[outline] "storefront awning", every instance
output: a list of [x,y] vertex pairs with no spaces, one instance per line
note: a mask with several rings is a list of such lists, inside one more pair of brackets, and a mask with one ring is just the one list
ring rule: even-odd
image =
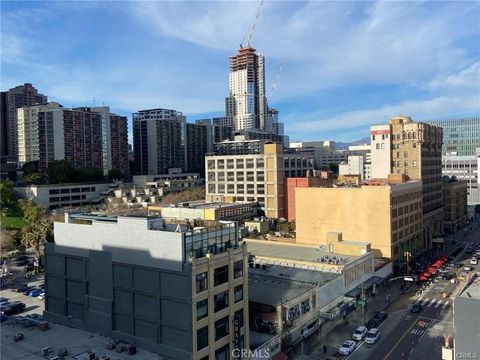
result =
[[377,284],[383,281],[384,280],[380,277],[374,276],[365,281],[364,283],[351,290],[345,294],[346,297],[355,298],[361,295],[362,291],[362,285],[365,291],[366,291],[373,287],[373,285]]

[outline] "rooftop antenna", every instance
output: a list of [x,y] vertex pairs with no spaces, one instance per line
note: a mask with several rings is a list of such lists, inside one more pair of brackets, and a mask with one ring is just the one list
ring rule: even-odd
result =
[[259,4],[255,18],[251,28],[249,32],[247,33],[240,46],[240,48],[243,48],[242,44],[244,44],[246,39],[246,48],[251,47],[251,44],[252,40],[261,12],[264,1],[265,0],[261,0],[260,4]]

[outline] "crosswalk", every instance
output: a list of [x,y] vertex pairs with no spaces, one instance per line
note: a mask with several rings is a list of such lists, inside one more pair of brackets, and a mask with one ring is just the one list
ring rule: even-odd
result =
[[441,309],[447,308],[450,304],[450,301],[441,299],[431,298],[433,299],[427,298],[421,298],[414,302],[418,304],[419,304],[423,307],[432,307],[436,309],[442,308]]

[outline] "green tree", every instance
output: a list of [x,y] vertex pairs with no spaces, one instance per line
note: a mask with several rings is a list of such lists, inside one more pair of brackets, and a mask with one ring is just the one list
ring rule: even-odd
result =
[[120,179],[124,178],[124,174],[122,173],[118,167],[114,167],[109,171],[108,176],[109,180],[113,180]]
[[77,182],[98,181],[100,181],[104,179],[103,171],[99,169],[95,168],[85,168],[81,169],[75,170],[73,175],[72,180]]
[[67,160],[56,160],[49,163],[47,170],[48,178],[50,183],[64,183],[73,182],[75,171]]
[[29,161],[31,162],[27,162],[22,166],[21,170],[24,174],[25,175],[29,175],[34,173],[38,173],[39,171],[38,161]]
[[24,174],[23,176],[23,180],[28,184],[41,184],[45,182],[45,177],[40,173],[31,173],[29,174]]
[[38,206],[30,200],[21,199],[17,202],[19,207],[22,212],[24,218],[32,223],[38,222],[45,218],[46,216],[46,211],[45,209]]
[[328,165],[328,169],[333,172],[333,173],[338,174],[339,168],[338,164],[334,163],[329,163]]
[[15,207],[15,197],[13,191],[14,184],[11,180],[8,180],[0,182],[0,206],[3,212],[4,209],[10,209],[14,207]]

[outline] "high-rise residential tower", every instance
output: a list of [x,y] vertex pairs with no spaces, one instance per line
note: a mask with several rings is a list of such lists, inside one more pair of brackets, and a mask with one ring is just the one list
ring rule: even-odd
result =
[[229,90],[229,95],[226,99],[226,117],[232,119],[235,125],[235,130],[254,129],[266,129],[267,105],[265,91],[265,71],[264,56],[256,53],[256,49],[249,47],[239,49],[237,54],[230,57]]
[[185,130],[186,118],[179,112],[175,110],[163,109],[158,109],[142,110],[133,114],[133,123],[134,155],[137,175],[160,174],[167,174],[170,168],[180,168],[185,170]]
[[18,146],[19,160],[20,164],[31,161],[38,161],[40,170],[45,171],[48,167],[48,163],[55,160],[67,160],[75,168],[89,168],[102,169],[102,118],[100,114],[87,108],[79,109],[67,109],[56,103],[47,103],[49,104],[24,107],[17,109],[19,148]]
[[126,116],[123,116],[112,113],[110,113],[110,134],[111,156],[111,169],[117,168],[124,176],[129,174],[128,147],[128,120]]
[[371,146],[372,178],[387,178],[389,174],[404,174],[411,180],[421,180],[422,184],[423,202],[422,201],[424,226],[423,238],[425,246],[429,246],[432,239],[443,233],[443,226],[444,208],[442,202],[442,175],[441,171],[442,137],[442,128],[438,126],[419,122],[413,122],[411,118],[406,116],[399,116],[391,119],[387,125],[377,125],[371,127]]
[[1,137],[0,141],[1,153],[2,158],[6,157],[11,161],[17,161],[17,151],[18,147],[17,130],[17,114],[16,109],[26,106],[45,103],[47,102],[47,96],[38,93],[37,89],[31,83],[25,83],[24,85],[20,85],[3,92],[1,92],[0,101],[0,131]]

